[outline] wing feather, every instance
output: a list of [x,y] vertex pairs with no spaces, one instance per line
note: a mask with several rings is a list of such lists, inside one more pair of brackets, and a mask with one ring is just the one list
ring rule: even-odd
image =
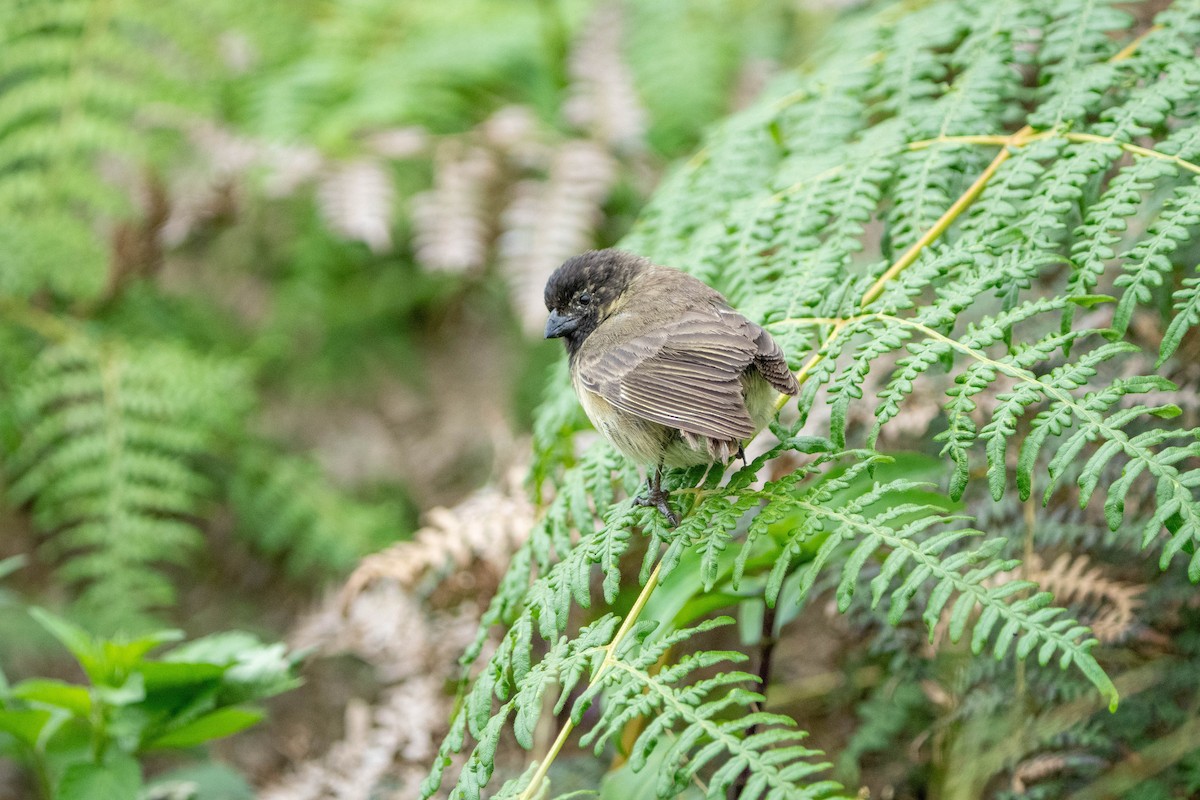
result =
[[741,377],[762,355],[757,333],[763,330],[730,309],[713,306],[706,309],[691,309],[667,325],[620,342],[621,335],[594,337],[609,341],[608,346],[582,348],[579,354],[578,374],[581,384],[623,411],[690,433],[724,441],[745,439],[754,433],[754,425],[745,407]]

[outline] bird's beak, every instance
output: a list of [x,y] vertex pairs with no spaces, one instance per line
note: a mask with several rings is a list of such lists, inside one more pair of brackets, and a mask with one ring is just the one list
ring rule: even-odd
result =
[[559,314],[557,311],[552,311],[548,319],[545,327],[544,336],[546,339],[563,337],[573,332],[579,327],[580,321],[577,317]]

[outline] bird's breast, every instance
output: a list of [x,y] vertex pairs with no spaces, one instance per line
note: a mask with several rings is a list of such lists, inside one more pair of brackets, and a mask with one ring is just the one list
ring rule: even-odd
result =
[[665,426],[621,410],[599,395],[584,388],[576,383],[575,388],[582,407],[595,428],[615,447],[627,457],[640,464],[658,464],[668,444],[673,437],[673,431]]

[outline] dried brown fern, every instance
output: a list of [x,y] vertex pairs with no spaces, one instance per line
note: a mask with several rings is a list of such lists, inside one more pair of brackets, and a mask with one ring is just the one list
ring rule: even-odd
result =
[[421,264],[430,269],[453,272],[480,270],[486,265],[494,233],[495,211],[492,207],[501,171],[500,154],[470,141],[468,137],[455,137],[443,141],[437,148],[434,160],[434,184],[431,189],[414,197],[412,203],[416,255]]
[[478,564],[504,569],[511,554],[524,540],[534,521],[534,508],[519,484],[524,469],[511,471],[502,486],[481,489],[453,508],[437,508],[426,513],[427,524],[415,534],[412,541],[399,543],[364,560],[351,576],[342,592],[341,606],[349,613],[366,590],[377,582],[392,582],[410,591],[418,589],[427,577],[441,583],[450,573],[466,571]]
[[[283,197],[314,188],[317,208],[330,231],[382,253],[393,249],[393,221],[399,207],[410,206],[414,256],[425,269],[459,273],[480,272],[497,263],[510,285],[515,308],[531,333],[540,327],[542,312],[541,289],[548,274],[568,256],[596,245],[605,205],[624,168],[640,191],[649,191],[658,176],[645,157],[646,116],[622,51],[626,35],[623,7],[613,2],[600,5],[584,23],[568,57],[569,84],[562,112],[571,130],[563,130],[524,105],[504,106],[472,129],[436,138],[417,126],[359,132],[357,151],[336,159],[312,147],[286,145],[242,135],[207,124],[190,132],[198,163],[173,186],[171,213],[163,228],[163,239],[177,245],[243,193],[250,176],[258,176],[267,197]],[[431,156],[432,186],[408,198],[398,197],[390,162]]]
[[315,649],[322,654],[351,653],[371,665],[384,689],[375,705],[357,701],[347,705],[344,737],[324,754],[298,764],[258,795],[266,800],[359,800],[413,797],[451,717],[453,697],[446,693],[445,676],[453,674],[458,656],[475,637],[479,614],[489,592],[478,589],[497,579],[533,524],[534,510],[520,483],[524,467],[512,470],[502,486],[480,490],[453,508],[434,509],[412,541],[398,544],[365,560],[340,593],[332,596],[299,623],[290,638],[295,646]]
[[332,230],[348,239],[364,242],[375,252],[386,252],[392,248],[391,226],[395,202],[395,192],[391,176],[382,160],[370,157],[361,157],[349,161],[330,164],[323,172],[317,187],[317,203],[322,216]]
[[1079,752],[1069,753],[1043,753],[1025,759],[1014,768],[1010,783],[1011,790],[1016,793],[1024,794],[1031,785],[1055,776],[1074,767],[1075,768],[1083,764],[1095,765],[1105,763],[1102,759],[1090,754]]
[[1145,586],[1119,582],[1108,577],[1102,567],[1090,565],[1089,557],[1082,554],[1062,553],[1048,566],[1041,554],[1033,553],[1024,564],[1024,576],[1053,594],[1057,604],[1070,607],[1080,613],[1080,619],[1090,625],[1097,639],[1105,644],[1120,642],[1129,637],[1136,624]]
[[570,123],[590,134],[592,138],[617,150],[628,152],[643,148],[647,125],[647,116],[637,92],[633,74],[622,53],[624,40],[625,12],[619,2],[606,2],[598,5],[592,12],[568,59],[568,71],[571,82],[563,113]]

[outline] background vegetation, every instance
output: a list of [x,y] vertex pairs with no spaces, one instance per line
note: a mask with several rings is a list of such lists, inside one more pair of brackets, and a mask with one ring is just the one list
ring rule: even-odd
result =
[[[1188,797],[1200,790],[1197,607],[1197,227],[1200,223],[1200,6],[1194,0],[1142,3],[947,0],[834,9],[770,0],[203,2],[21,0],[0,9],[0,559],[0,797],[370,798],[446,794],[653,796],[890,797]],[[537,341],[544,277],[569,254],[616,243],[706,278],[781,340],[805,388],[740,469],[672,475],[687,518],[677,531],[629,503],[637,473],[587,431],[555,348]]]

